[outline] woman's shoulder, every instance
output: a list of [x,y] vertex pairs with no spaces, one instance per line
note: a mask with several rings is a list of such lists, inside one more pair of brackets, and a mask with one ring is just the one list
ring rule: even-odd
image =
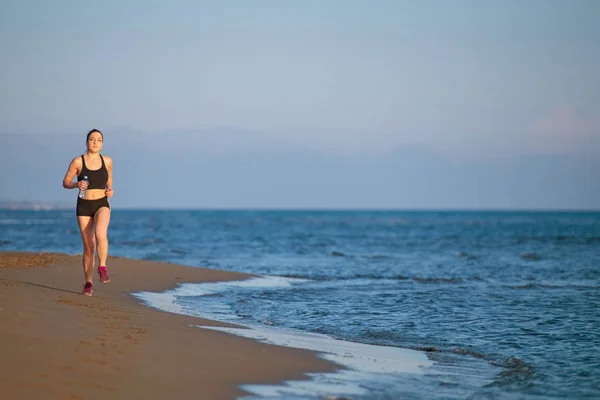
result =
[[112,165],[112,158],[106,155],[102,155],[102,157],[104,161],[107,165]]
[[76,165],[82,165],[82,155],[78,155],[80,156],[77,156],[71,160],[71,164]]

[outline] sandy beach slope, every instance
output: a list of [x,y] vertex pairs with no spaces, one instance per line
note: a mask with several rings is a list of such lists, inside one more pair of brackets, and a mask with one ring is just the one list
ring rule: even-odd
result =
[[339,367],[309,351],[273,346],[215,331],[193,328],[188,325],[232,326],[212,321],[162,312],[143,305],[129,293],[139,291],[162,291],[175,287],[178,282],[209,282],[245,279],[251,275],[112,257],[108,261],[111,283],[103,284],[95,280],[93,298],[80,294],[83,282],[81,256],[70,256],[61,254],[0,252],[0,399],[160,399],[175,398],[204,399],[232,399],[245,394],[237,385],[257,383],[278,383],[284,380],[306,378],[305,373],[333,371]]

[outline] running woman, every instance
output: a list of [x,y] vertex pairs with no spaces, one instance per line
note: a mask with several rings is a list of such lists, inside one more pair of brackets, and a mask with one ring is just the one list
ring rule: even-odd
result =
[[[77,197],[76,215],[83,243],[83,266],[85,281],[82,293],[89,296],[93,294],[93,277],[96,251],[99,263],[98,272],[100,282],[107,284],[110,280],[106,266],[108,254],[108,240],[107,233],[110,220],[111,210],[109,199],[113,196],[112,183],[112,159],[106,156],[102,156],[100,152],[103,146],[103,133],[96,129],[92,129],[86,137],[87,152],[71,161],[63,181],[63,187],[67,189],[75,189],[86,190],[85,198]],[[88,179],[87,183],[82,179],[85,175]],[[72,181],[77,175],[77,182]]]

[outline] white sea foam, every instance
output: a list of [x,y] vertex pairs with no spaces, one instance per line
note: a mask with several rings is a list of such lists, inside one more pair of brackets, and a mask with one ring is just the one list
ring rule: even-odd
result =
[[357,396],[366,396],[370,392],[361,385],[364,380],[364,375],[355,371],[349,370],[342,370],[334,373],[306,374],[311,379],[303,381],[288,381],[279,385],[241,385],[241,388],[251,394],[237,399],[252,399],[256,396],[260,399],[289,398],[292,396],[298,396],[303,398],[310,397],[316,397],[320,399],[330,399],[335,400],[341,398],[345,398]]
[[423,352],[393,347],[372,345],[340,340],[321,334],[282,330],[270,327],[247,329],[231,328],[196,325],[201,328],[216,330],[280,346],[306,349],[321,353],[323,357],[340,365],[353,370],[372,373],[421,373],[423,367],[428,367],[432,365]]
[[133,293],[133,296],[138,298],[142,300],[147,304],[152,307],[168,312],[179,314],[186,314],[183,309],[180,305],[175,302],[176,298],[175,296],[176,290],[172,290],[161,293],[149,292],[143,292]]
[[[433,365],[424,352],[392,347],[370,345],[339,340],[323,334],[309,333],[265,326],[249,326],[237,323],[247,329],[193,325],[199,328],[219,331],[275,345],[309,350],[317,352],[324,358],[341,366],[339,371],[323,374],[309,374],[310,381],[288,381],[281,385],[246,385],[241,387],[246,391],[260,397],[289,396],[360,396],[368,394],[363,382],[397,379],[398,374],[420,374]],[[296,283],[306,282],[304,279],[264,276],[240,281],[193,284],[182,284],[178,288],[161,293],[143,292],[133,294],[150,306],[169,312],[196,316],[208,319],[235,323],[237,318],[228,305],[217,307],[213,304],[210,310],[187,309],[176,300],[191,296],[211,296],[225,292],[232,288],[291,288]]]
[[234,288],[291,288],[294,283],[300,283],[308,281],[304,279],[273,276],[263,276],[250,278],[245,280],[224,282],[210,282],[198,284],[194,283],[185,283],[181,284],[175,289],[160,293],[146,292],[133,293],[134,296],[142,300],[150,306],[169,312],[179,314],[191,315],[207,319],[223,321],[224,322],[232,322],[239,319],[226,304],[221,307],[214,306],[209,310],[197,310],[187,309],[175,301],[179,298],[214,295],[226,292]]

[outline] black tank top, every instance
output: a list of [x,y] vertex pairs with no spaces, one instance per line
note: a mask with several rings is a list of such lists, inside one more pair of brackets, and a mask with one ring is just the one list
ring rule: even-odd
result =
[[93,170],[89,170],[85,163],[84,157],[82,154],[82,169],[78,177],[78,182],[82,180],[84,176],[88,176],[88,183],[89,181],[88,189],[106,189],[106,184],[108,180],[108,171],[105,165],[103,157],[100,155],[102,163],[101,169]]

